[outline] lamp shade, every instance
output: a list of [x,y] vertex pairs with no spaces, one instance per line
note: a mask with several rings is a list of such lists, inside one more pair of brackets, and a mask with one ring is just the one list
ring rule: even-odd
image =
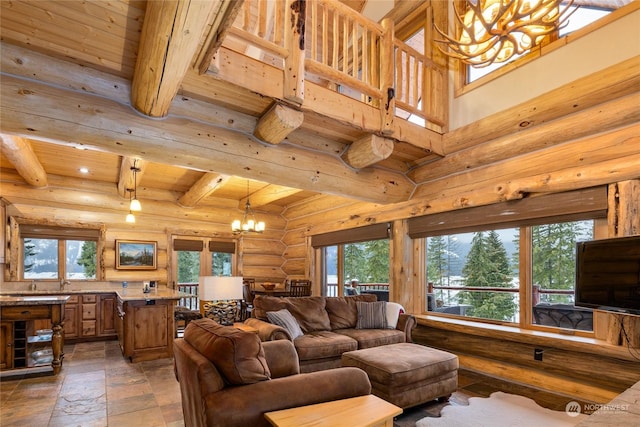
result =
[[227,300],[238,300],[243,299],[243,277],[223,276],[200,276],[199,280],[200,292],[200,300],[204,301]]

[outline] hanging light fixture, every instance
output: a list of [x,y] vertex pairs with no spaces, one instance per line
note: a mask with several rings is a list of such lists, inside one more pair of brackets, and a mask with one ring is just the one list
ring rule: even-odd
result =
[[126,191],[129,192],[130,204],[130,210],[126,217],[126,222],[129,223],[135,223],[135,217],[131,210],[131,206],[132,194],[134,190],[132,189],[127,188]]
[[249,181],[247,181],[247,199],[245,207],[244,215],[242,220],[234,220],[232,223],[232,230],[233,234],[258,233],[262,233],[265,229],[265,224],[262,220],[261,222],[256,221],[255,215],[250,205],[249,196]]
[[135,159],[133,165],[130,169],[133,171],[134,189],[132,190],[134,193],[133,199],[130,202],[130,211],[141,211],[141,206],[140,202],[137,198],[137,173],[141,171],[141,169],[137,167],[137,159]]
[[575,10],[568,12],[574,0],[570,0],[560,11],[561,0],[467,0],[468,9],[462,18],[456,11],[454,14],[461,30],[460,35],[457,39],[449,36],[434,25],[437,32],[447,40],[435,40],[449,46],[449,51],[440,49],[446,54],[478,68],[484,67],[496,62],[506,62],[515,55],[520,55],[540,44],[546,36],[565,26],[568,18]]

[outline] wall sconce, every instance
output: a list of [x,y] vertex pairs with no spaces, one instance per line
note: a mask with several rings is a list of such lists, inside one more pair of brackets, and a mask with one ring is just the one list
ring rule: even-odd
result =
[[239,301],[243,299],[243,278],[231,276],[201,276],[199,279],[199,293],[201,312],[204,316],[212,319],[222,325],[232,325],[238,317],[239,309],[238,310]]

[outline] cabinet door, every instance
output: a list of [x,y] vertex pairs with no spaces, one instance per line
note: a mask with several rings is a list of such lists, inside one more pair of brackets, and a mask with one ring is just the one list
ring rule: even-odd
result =
[[99,300],[98,315],[98,336],[109,336],[116,335],[116,299],[115,295],[101,295]]
[[65,339],[79,338],[79,304],[71,304],[67,303],[64,308],[64,333]]
[[0,322],[0,370],[9,369],[13,368],[13,322]]

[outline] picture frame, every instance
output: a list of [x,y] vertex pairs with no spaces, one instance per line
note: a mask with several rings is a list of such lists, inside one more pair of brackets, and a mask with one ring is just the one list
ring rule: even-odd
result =
[[156,270],[157,248],[157,242],[153,241],[125,240],[116,240],[116,269],[121,270]]

